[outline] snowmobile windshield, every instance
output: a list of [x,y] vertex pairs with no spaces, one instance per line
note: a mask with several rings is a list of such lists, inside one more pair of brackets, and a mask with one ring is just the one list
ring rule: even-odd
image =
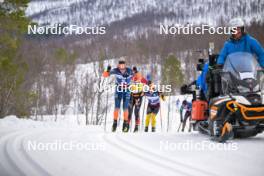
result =
[[241,93],[258,92],[260,89],[260,85],[258,77],[258,71],[261,68],[258,63],[256,59],[252,54],[244,52],[237,52],[229,55],[227,57],[224,65],[223,72],[228,74],[223,74],[222,81],[222,86],[223,92],[228,93],[228,92],[233,93]]
[[252,54],[245,52],[235,52],[237,53],[233,53],[227,56],[223,70],[225,72],[229,72],[235,77],[240,80],[251,79],[257,79],[257,69],[258,71],[260,67],[256,59]]

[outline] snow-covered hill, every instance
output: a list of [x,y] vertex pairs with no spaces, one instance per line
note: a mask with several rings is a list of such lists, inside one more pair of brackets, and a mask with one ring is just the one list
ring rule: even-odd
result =
[[248,1],[236,0],[231,1],[229,0],[58,0],[54,1],[46,0],[34,0],[31,1],[27,10],[27,15],[40,24],[45,23],[51,23],[49,24],[59,23],[76,24],[82,26],[91,26],[104,25],[123,20],[131,22],[131,18],[134,25],[141,23],[150,23],[154,24],[165,23],[174,23],[181,24],[192,23],[196,24],[205,23],[212,25],[216,25],[226,21],[235,16],[242,16],[248,24],[251,20],[263,21],[264,11],[264,1],[260,0],[246,0]]

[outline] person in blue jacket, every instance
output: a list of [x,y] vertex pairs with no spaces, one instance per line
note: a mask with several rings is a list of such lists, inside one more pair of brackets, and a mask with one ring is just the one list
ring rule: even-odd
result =
[[217,60],[217,64],[219,65],[223,65],[227,56],[232,53],[239,52],[246,52],[254,54],[257,56],[257,59],[261,67],[264,68],[264,51],[262,47],[258,41],[254,38],[245,32],[244,21],[240,18],[235,18],[231,20],[230,20],[229,24],[231,28],[236,28],[236,33],[231,35],[230,39],[229,40],[225,42],[224,46],[221,51]]
[[206,76],[208,72],[209,67],[209,63],[207,61],[204,65],[203,69],[201,73],[198,77],[196,81],[196,85],[201,91],[204,97],[207,95],[208,87],[206,81]]
[[115,102],[114,119],[114,120],[112,128],[112,132],[115,132],[117,127],[117,122],[119,114],[121,103],[122,100],[123,104],[123,112],[124,116],[123,127],[122,131],[124,132],[128,132],[129,125],[128,122],[128,110],[131,91],[130,93],[129,87],[133,76],[133,72],[131,68],[126,67],[126,65],[125,61],[121,60],[120,60],[117,67],[111,70],[111,66],[108,66],[107,70],[103,73],[103,77],[107,77],[111,75],[115,75],[116,79],[116,80]]
[[[256,55],[259,63],[262,68],[264,68],[264,51],[262,47],[258,41],[249,35],[249,34],[245,33],[244,24],[243,20],[240,18],[235,18],[229,21],[230,28],[231,27],[238,29],[237,30],[236,34],[232,34],[232,35],[229,40],[225,42],[224,46],[219,55],[217,59],[217,64],[218,64],[220,68],[225,62],[226,57],[230,54],[232,53],[239,52],[248,52]],[[208,87],[206,81],[206,76],[208,72],[209,68],[209,63],[207,62],[204,66],[202,72],[197,79],[196,84],[201,90],[203,94],[203,95],[207,95],[208,89]]]

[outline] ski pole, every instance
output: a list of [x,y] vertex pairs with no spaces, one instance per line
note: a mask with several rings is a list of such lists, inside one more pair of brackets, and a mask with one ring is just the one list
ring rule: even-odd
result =
[[[99,92],[102,91],[103,91],[102,88],[105,82],[106,78],[102,77],[100,79],[100,85],[99,83],[100,89],[99,87]],[[107,110],[108,102],[108,91],[107,94],[107,101],[106,110],[106,114],[104,122],[104,131],[106,131],[106,124],[107,112],[108,108]]]
[[162,118],[161,107],[160,109],[160,113],[159,111],[160,115],[160,119],[161,127],[161,133],[163,131]]
[[181,121],[178,127],[177,132],[179,132],[182,125],[182,123]]
[[[107,116],[108,116],[108,103],[109,99],[108,101],[109,97],[109,93],[107,88],[106,90],[107,91],[107,95],[106,99],[107,97],[106,104],[106,112],[104,124],[104,130],[106,133]],[[109,59],[107,59],[107,55],[106,58],[109,66]],[[106,51],[105,54],[106,56]],[[106,79],[105,77],[104,80]],[[104,81],[103,82],[104,84]]]
[[144,124],[145,109],[145,103],[146,99],[144,95],[143,99],[144,97],[143,106],[143,113],[142,118],[141,122],[142,120],[141,125],[141,129],[143,129],[145,127],[143,126]]
[[167,124],[167,133],[169,131],[170,121],[170,97],[169,95],[168,106],[168,111]]
[[107,95],[106,99],[107,97],[106,103],[107,101],[106,106],[106,112],[104,126],[104,130],[106,133],[106,125],[107,121],[108,109],[108,98],[109,94],[107,89]]
[[191,115],[190,115],[188,119],[189,119],[189,127],[188,132],[192,132],[191,131],[193,125]]
[[133,113],[133,106],[132,108],[132,116],[129,123],[129,131],[132,132],[132,127]]
[[178,127],[177,132],[179,132],[182,125],[183,125],[183,121],[182,112],[182,110],[183,112],[182,107],[180,107],[180,123]]

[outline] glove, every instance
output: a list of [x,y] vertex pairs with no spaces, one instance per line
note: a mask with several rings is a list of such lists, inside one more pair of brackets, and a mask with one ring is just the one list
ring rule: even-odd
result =
[[182,95],[187,93],[188,86],[185,84],[180,88],[180,94]]
[[107,67],[106,71],[104,71],[102,76],[105,78],[110,76],[111,66],[110,65],[108,66]]
[[104,71],[102,76],[105,77],[103,78],[109,77],[110,73],[108,71]]
[[164,102],[165,101],[165,97],[162,93],[161,98]]

